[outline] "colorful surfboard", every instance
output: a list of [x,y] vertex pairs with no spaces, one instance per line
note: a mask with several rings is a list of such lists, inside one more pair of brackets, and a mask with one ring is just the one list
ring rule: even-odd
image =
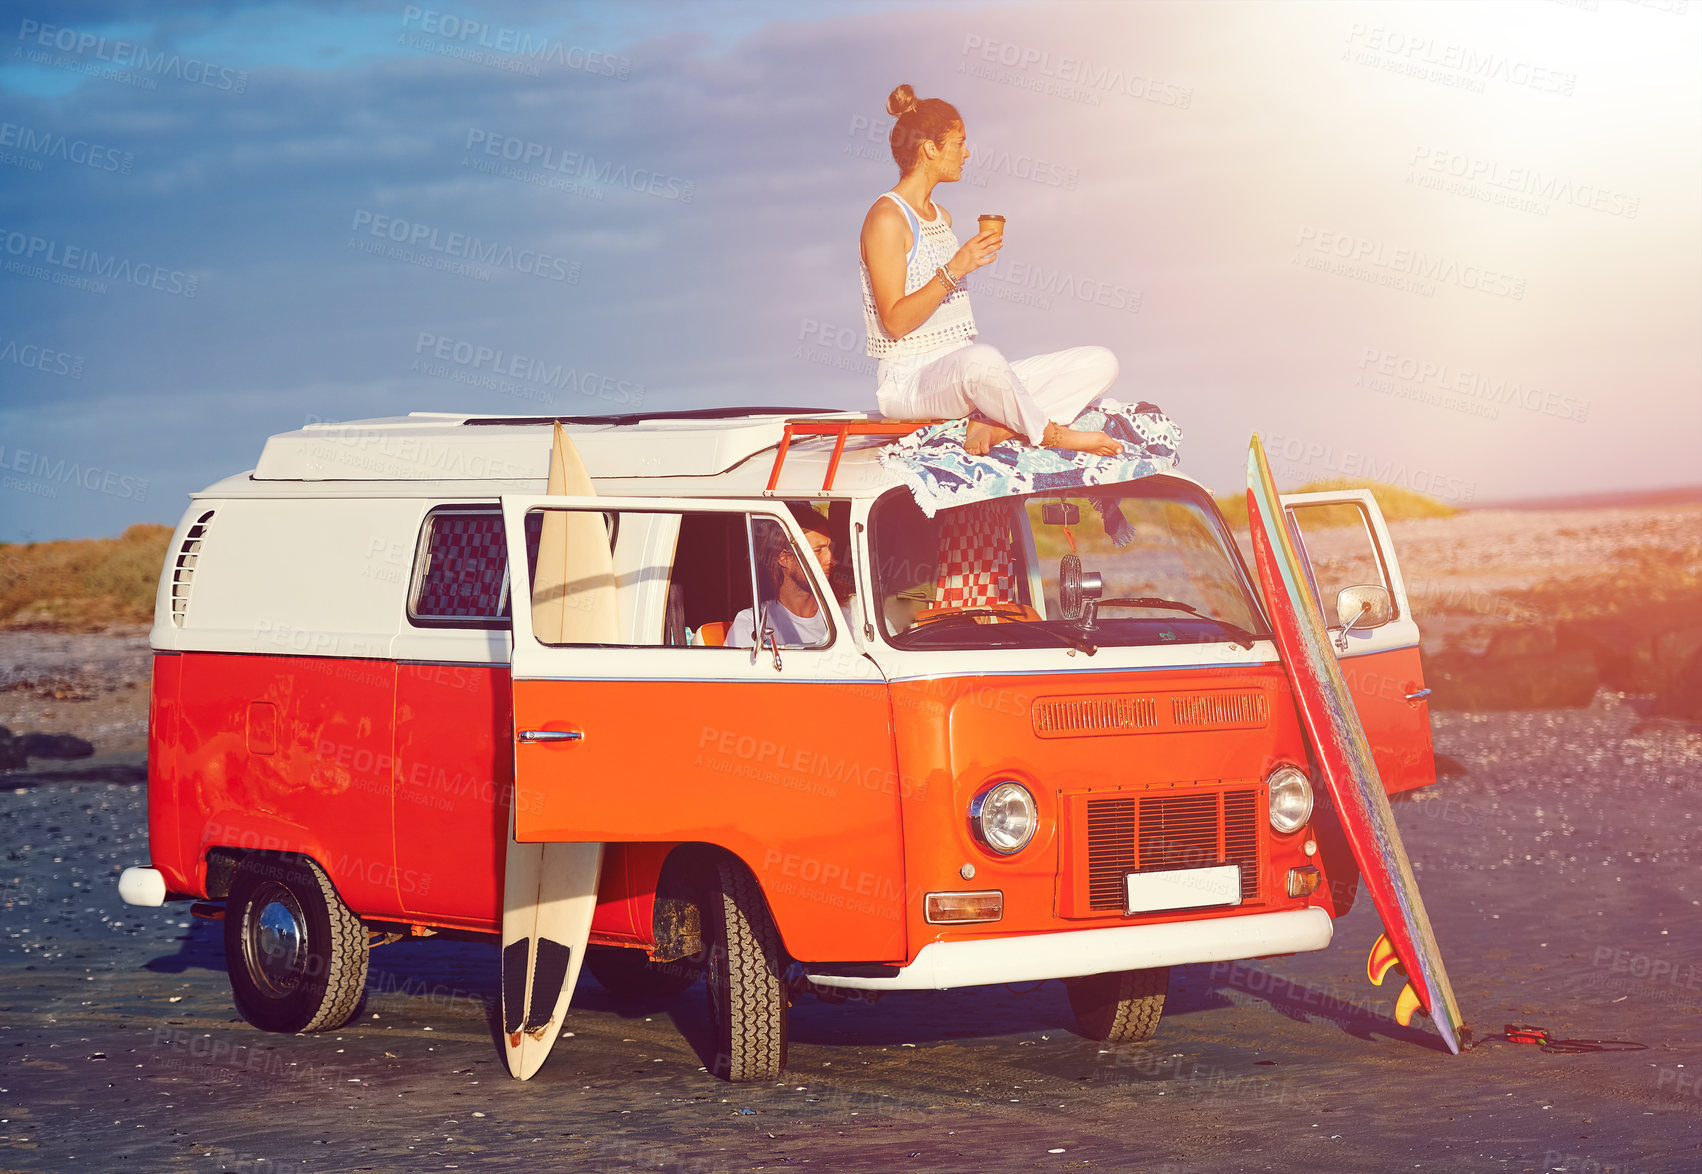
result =
[[1396,1002],[1396,1020],[1406,1026],[1414,1009],[1424,1009],[1452,1053],[1470,1046],[1470,1030],[1463,1022],[1366,736],[1330,643],[1327,628],[1257,435],[1250,443],[1247,495],[1252,546],[1270,610],[1276,643],[1326,785],[1372,901],[1386,928],[1368,959],[1368,975],[1378,984],[1392,969],[1403,972],[1409,982]]
[[[604,845],[518,843],[514,837],[515,813],[522,799],[517,794],[511,804],[505,874],[501,967],[501,998],[505,1054],[512,1076],[528,1080],[544,1062],[559,1036],[581,967],[595,906]],[[611,550],[602,514],[556,510],[543,515],[530,602],[535,637],[549,643],[618,643],[619,637]],[[571,440],[558,422],[555,427],[547,492],[552,495],[591,496],[595,491]],[[561,754],[563,772],[572,770],[572,743],[539,745],[524,752]],[[510,568],[516,607],[527,605],[526,578],[522,568]]]

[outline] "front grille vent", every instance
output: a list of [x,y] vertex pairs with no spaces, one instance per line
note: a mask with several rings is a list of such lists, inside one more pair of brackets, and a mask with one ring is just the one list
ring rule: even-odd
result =
[[1037,703],[1033,711],[1033,725],[1038,734],[1064,734],[1149,728],[1157,723],[1157,708],[1152,698],[1142,696],[1050,700]]
[[195,572],[201,551],[215,511],[206,511],[189,529],[180,547],[173,565],[171,587],[171,612],[174,625],[182,628],[185,621]]
[[1221,728],[1236,726],[1263,726],[1268,718],[1268,707],[1265,695],[1261,692],[1232,693],[1178,694],[1171,697],[1172,721],[1176,726]]
[[1208,867],[1225,863],[1241,866],[1241,898],[1245,904],[1258,896],[1258,831],[1259,791],[1248,790],[1189,792],[1159,796],[1089,799],[1086,804],[1089,909],[1096,912],[1121,911],[1125,906],[1124,875],[1130,872]]

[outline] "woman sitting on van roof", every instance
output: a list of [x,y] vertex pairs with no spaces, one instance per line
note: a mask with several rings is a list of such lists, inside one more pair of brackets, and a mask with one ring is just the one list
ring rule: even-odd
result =
[[902,178],[876,200],[865,218],[860,240],[862,286],[869,355],[879,358],[877,400],[882,413],[891,418],[970,418],[963,445],[971,454],[985,454],[991,446],[1020,434],[1033,444],[1110,456],[1121,452],[1119,443],[1102,432],[1075,431],[1068,424],[1109,389],[1119,370],[1115,356],[1104,347],[1084,346],[1010,362],[993,346],[979,342],[963,279],[995,259],[1002,244],[1002,222],[959,244],[948,211],[930,200],[936,183],[958,181],[969,157],[964,124],[956,108],[939,98],[917,99],[911,86],[899,85],[888,98],[887,110],[897,118],[889,142]]

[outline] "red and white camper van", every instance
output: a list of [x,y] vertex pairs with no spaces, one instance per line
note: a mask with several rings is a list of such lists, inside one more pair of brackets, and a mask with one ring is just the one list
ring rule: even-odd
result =
[[[519,841],[606,843],[588,965],[604,985],[661,991],[693,972],[655,964],[706,956],[712,1018],[724,1044],[742,1017],[766,1016],[779,1031],[745,1034],[719,1067],[732,1079],[769,1079],[784,1065],[786,1002],[803,974],[817,987],[891,991],[1062,978],[1083,1032],[1105,1040],[1145,1039],[1158,1025],[1170,966],[1323,949],[1359,878],[1316,778],[1260,599],[1222,514],[1201,484],[1173,473],[1114,486],[1135,539],[1116,547],[1085,496],[1050,492],[976,506],[1004,594],[992,607],[949,603],[954,510],[928,517],[876,455],[883,427],[858,414],[759,409],[565,420],[600,497],[545,496],[554,419],[427,415],[308,427],[270,438],[255,468],[196,493],[173,538],[156,603],[149,767],[150,867],[126,870],[119,889],[131,904],[222,900],[227,959],[238,1009],[259,1028],[289,1031],[338,1027],[359,1005],[370,943],[446,931],[498,934],[510,809]],[[1434,781],[1416,629],[1385,524],[1364,491],[1286,498],[1302,533],[1329,540],[1313,569],[1326,608],[1353,587],[1335,643],[1390,792]],[[546,510],[597,511],[610,536],[622,639],[616,644],[550,645],[533,636],[528,599],[534,539]],[[788,641],[747,617],[773,605],[776,550],[804,569],[790,590],[813,592],[826,633]]]

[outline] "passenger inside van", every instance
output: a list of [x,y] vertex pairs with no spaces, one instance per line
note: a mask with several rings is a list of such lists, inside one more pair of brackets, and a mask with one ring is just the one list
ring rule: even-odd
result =
[[[762,591],[760,606],[762,619],[761,644],[782,647],[821,647],[829,641],[830,628],[823,606],[793,544],[783,528],[770,520],[752,519]],[[833,569],[832,537],[825,517],[804,503],[787,503],[803,531],[825,576]],[[729,627],[725,644],[730,647],[750,648],[757,639],[756,609],[747,608],[737,613]]]

